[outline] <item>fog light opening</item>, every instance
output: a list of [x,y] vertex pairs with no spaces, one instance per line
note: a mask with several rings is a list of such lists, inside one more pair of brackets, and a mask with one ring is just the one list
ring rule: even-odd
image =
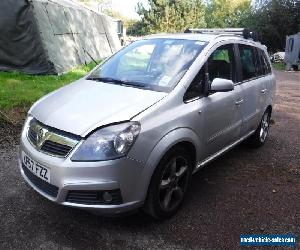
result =
[[112,195],[108,192],[104,192],[102,196],[103,200],[108,203],[111,203],[113,199]]

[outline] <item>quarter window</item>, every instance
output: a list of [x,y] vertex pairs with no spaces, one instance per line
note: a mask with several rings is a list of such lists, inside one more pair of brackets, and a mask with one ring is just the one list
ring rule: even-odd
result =
[[270,74],[271,72],[271,68],[270,64],[268,60],[265,52],[261,50],[261,53],[263,61],[263,65],[265,73],[266,74]]
[[243,81],[256,77],[256,73],[255,60],[254,48],[252,46],[239,44],[238,46],[239,48],[241,62],[242,74],[242,79]]
[[187,90],[184,96],[184,101],[187,101],[201,96],[203,93],[205,74],[205,66],[203,66],[194,79]]
[[266,55],[264,51],[258,48],[256,48],[257,54],[257,72],[259,76],[263,75],[267,75],[267,74],[271,73],[271,68],[269,64],[269,62]]
[[256,62],[257,72],[257,76],[262,76],[266,74],[266,71],[264,65],[264,61],[263,57],[262,52],[260,49],[256,48],[255,47],[256,55]]

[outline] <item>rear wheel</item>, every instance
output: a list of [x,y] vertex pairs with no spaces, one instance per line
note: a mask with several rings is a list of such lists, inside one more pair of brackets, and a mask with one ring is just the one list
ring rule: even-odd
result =
[[251,146],[256,147],[261,147],[265,142],[267,138],[269,130],[270,124],[271,113],[270,109],[267,109],[263,115],[259,126],[255,132],[249,139],[248,141]]
[[155,171],[153,176],[148,190],[148,194],[144,209],[148,214],[157,219],[163,219],[168,217],[174,214],[178,209],[182,203],[184,199],[191,181],[192,167],[192,161],[191,157],[184,148],[178,147],[177,148],[171,149],[163,158]]

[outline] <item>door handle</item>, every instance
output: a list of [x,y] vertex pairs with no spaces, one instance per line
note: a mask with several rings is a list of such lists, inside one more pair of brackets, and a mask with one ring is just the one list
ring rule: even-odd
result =
[[265,94],[267,90],[268,89],[262,89],[261,92],[263,94]]
[[235,102],[236,105],[238,105],[242,104],[244,100],[242,99],[240,100]]

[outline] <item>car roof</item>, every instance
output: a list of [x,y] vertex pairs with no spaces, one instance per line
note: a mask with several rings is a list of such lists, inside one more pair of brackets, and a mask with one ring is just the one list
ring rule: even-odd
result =
[[220,40],[231,40],[233,39],[238,40],[242,42],[246,42],[252,44],[253,46],[260,47],[265,47],[260,42],[256,42],[251,39],[246,39],[239,35],[225,34],[211,34],[191,33],[164,33],[160,34],[155,34],[144,37],[144,39],[154,39],[163,38],[168,39],[166,38],[175,39],[198,40],[200,41],[207,42],[211,42],[217,39]]

